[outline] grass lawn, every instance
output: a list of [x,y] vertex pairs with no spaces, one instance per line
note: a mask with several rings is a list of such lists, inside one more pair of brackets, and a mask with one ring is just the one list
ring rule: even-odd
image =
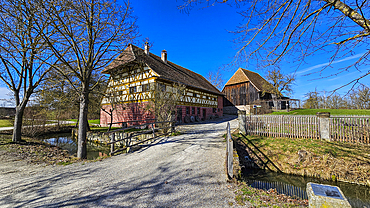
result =
[[[370,146],[363,144],[356,144],[337,142],[330,142],[321,140],[303,139],[277,138],[272,138],[257,136],[247,136],[248,139],[254,144],[285,173],[322,178],[328,180],[338,180],[370,185],[369,176],[370,178]],[[302,159],[298,154],[300,150],[308,152],[307,153],[306,157]],[[249,144],[244,138],[239,135],[234,135],[234,138],[244,141],[244,143]]]
[[299,109],[288,112],[284,111],[280,111],[271,113],[271,115],[316,115],[317,112],[330,112],[331,115],[370,115],[370,110],[354,109]]
[[[89,122],[88,120],[89,124],[100,124],[100,119],[96,119],[94,120],[89,120]],[[77,119],[68,119],[68,121],[72,121],[77,122]]]
[[14,121],[11,119],[0,119],[0,127],[10,127],[14,126]]

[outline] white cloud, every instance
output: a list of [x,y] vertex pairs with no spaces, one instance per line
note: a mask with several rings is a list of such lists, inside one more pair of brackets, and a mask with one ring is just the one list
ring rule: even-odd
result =
[[353,74],[357,74],[358,72],[359,71],[355,71],[350,73],[344,74],[342,76],[338,76],[328,79],[328,81],[332,81],[342,78],[346,77],[347,79],[348,77],[349,76]]
[[8,94],[11,92],[8,88],[2,87],[0,87],[0,106],[3,106],[4,105],[8,107],[13,106],[15,105],[5,101],[5,100],[9,100],[9,98],[10,98]]
[[301,74],[311,71],[315,69],[323,67],[328,65],[329,64],[334,64],[339,63],[350,60],[358,58],[362,56],[362,55],[366,52],[362,53],[348,57],[338,60],[331,62],[332,63],[328,62],[324,63],[315,65],[311,67],[307,68],[297,72],[296,74],[298,75]]

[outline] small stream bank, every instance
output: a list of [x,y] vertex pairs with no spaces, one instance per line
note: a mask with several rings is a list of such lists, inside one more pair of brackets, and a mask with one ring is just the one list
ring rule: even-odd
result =
[[370,187],[351,183],[330,181],[315,178],[292,175],[265,170],[264,171],[265,166],[255,157],[251,156],[248,147],[241,145],[237,142],[234,143],[240,168],[239,178],[250,186],[256,188],[265,190],[274,189],[279,193],[302,199],[307,199],[306,188],[306,184],[309,182],[338,186],[342,191],[350,203],[355,208],[370,208]]
[[366,186],[342,182],[327,181],[314,178],[297,176],[280,173],[273,172],[266,170],[260,169],[246,168],[242,168],[242,180],[248,184],[252,187],[265,190],[274,189],[280,194],[284,194],[290,196],[296,197],[302,199],[307,199],[306,188],[307,183],[311,182],[330,185],[337,186],[341,189],[347,199],[353,208],[370,208],[370,188]]

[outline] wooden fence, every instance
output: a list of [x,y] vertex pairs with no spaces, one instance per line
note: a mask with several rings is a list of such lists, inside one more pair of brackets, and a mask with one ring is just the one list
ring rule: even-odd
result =
[[283,194],[294,197],[297,197],[301,199],[308,199],[308,197],[305,188],[298,187],[293,185],[278,181],[267,181],[251,180],[247,180],[247,183],[252,187],[265,190],[275,189],[279,194]]
[[[256,135],[272,137],[305,138],[320,139],[320,118],[314,115],[246,115],[245,118],[246,133],[252,135]],[[370,116],[332,116],[329,118],[329,133],[331,141],[336,141],[356,143],[370,143],[370,137],[369,133],[370,129]]]
[[356,143],[363,143],[370,144],[370,133],[369,135],[370,127],[370,116],[332,116],[330,119],[330,124],[331,140],[336,141]]
[[305,138],[311,138],[315,139],[320,137],[319,131],[318,118],[315,116],[297,116],[275,115],[251,115],[246,117],[246,133],[248,134],[265,136],[272,137]]

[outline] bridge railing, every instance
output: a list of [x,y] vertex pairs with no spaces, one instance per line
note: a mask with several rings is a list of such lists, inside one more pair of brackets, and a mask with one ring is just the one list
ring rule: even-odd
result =
[[[162,122],[156,122],[148,123],[126,127],[124,128],[116,129],[103,133],[109,135],[111,140],[107,145],[111,145],[111,150],[109,154],[113,156],[116,153],[121,152],[126,150],[130,152],[130,148],[149,141],[153,142],[154,140],[169,134],[175,132],[175,121],[164,121]],[[152,134],[149,138],[133,143],[134,138],[146,134]],[[122,141],[125,143],[124,147],[119,149],[115,149],[116,143]],[[134,132],[127,133],[125,132],[133,130],[134,128]]]

